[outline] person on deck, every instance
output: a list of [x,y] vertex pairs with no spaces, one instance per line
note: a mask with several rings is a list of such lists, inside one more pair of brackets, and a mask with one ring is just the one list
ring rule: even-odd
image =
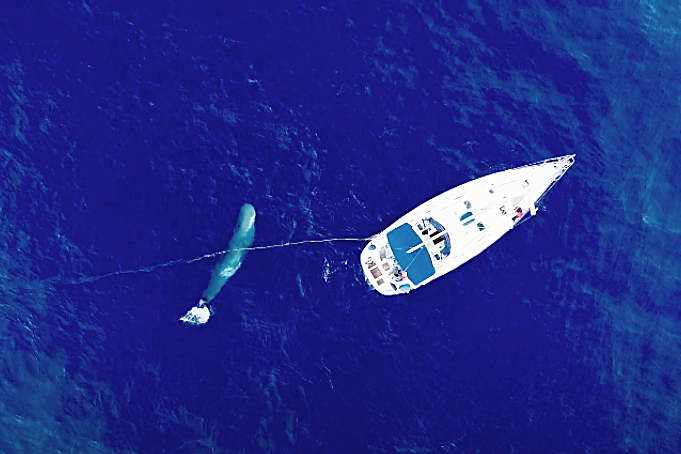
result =
[[520,220],[523,216],[523,212],[522,208],[518,207],[516,207],[515,210],[516,215],[512,218],[513,221]]

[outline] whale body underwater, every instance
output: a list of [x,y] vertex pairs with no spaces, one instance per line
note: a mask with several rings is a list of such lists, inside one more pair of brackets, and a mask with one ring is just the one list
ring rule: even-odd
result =
[[237,272],[244,260],[246,255],[254,240],[255,230],[255,220],[256,214],[253,205],[247,203],[242,206],[233,236],[230,241],[228,251],[219,262],[213,271],[208,285],[197,305],[179,320],[192,324],[202,324],[207,322],[211,315],[210,304],[231,277]]
[[202,297],[199,303],[209,305],[229,279],[233,276],[240,267],[248,251],[254,240],[255,230],[255,218],[256,214],[253,205],[247,203],[242,206],[235,230],[229,244],[229,251],[220,261],[213,272],[209,284]]

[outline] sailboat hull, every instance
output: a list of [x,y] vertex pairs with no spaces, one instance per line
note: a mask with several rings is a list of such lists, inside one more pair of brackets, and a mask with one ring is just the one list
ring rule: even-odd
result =
[[360,255],[360,260],[367,282],[382,295],[393,295],[407,293],[449,273],[479,254],[528,217],[536,214],[537,204],[554,184],[561,178],[574,162],[574,155],[568,155],[525,166],[494,173],[460,185],[437,196],[409,212],[372,238]]

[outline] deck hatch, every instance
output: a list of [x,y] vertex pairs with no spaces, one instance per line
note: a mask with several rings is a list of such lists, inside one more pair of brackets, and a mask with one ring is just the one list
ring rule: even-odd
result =
[[466,226],[474,222],[475,220],[471,211],[464,213],[460,218],[460,222],[465,226]]

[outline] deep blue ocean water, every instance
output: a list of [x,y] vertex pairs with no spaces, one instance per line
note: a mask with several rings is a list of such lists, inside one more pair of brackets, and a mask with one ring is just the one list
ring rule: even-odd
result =
[[[679,28],[681,9],[674,2],[443,2],[439,1],[231,3],[217,2],[105,2],[101,1],[5,2],[0,15],[0,452],[129,453],[675,453],[681,451],[681,66]],[[364,243],[317,244],[253,252],[214,302],[215,315],[205,327],[184,326],[177,321],[200,298],[218,258],[81,282],[90,277],[199,256],[226,248],[242,203],[251,202],[257,210],[255,245],[335,237],[368,237],[417,205],[451,187],[495,171],[574,152],[578,161],[546,197],[541,212],[462,268],[406,296],[384,297],[366,289],[357,257]]]

